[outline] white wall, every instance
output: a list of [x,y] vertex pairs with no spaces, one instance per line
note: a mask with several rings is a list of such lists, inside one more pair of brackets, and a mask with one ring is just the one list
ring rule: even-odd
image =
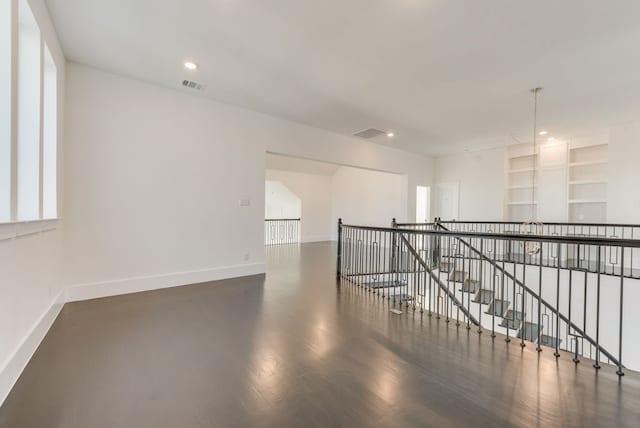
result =
[[[0,404],[26,364],[61,307],[61,303],[57,299],[63,288],[60,273],[60,263],[62,224],[57,220],[44,222],[0,224]],[[44,39],[49,47],[58,71],[58,152],[61,160],[63,149],[63,111],[65,62],[43,0],[29,0],[32,10]],[[62,181],[62,161],[58,166],[58,182]],[[16,77],[14,73],[12,87],[16,87]],[[61,190],[58,195],[59,201],[63,200]]]
[[284,184],[280,181],[276,179],[273,180],[265,179],[265,219],[285,219],[300,218],[302,214],[302,200]]
[[[504,201],[504,148],[458,154],[434,159],[435,172],[434,183],[460,182],[460,220],[502,220]],[[608,140],[607,222],[640,224],[640,193],[636,191],[635,184],[640,182],[640,170],[632,160],[640,157],[640,122],[609,128]],[[538,216],[542,221],[567,221],[567,208],[566,169],[562,166],[558,168],[543,165],[539,175],[540,186],[537,196],[540,200]],[[551,162],[555,164],[564,164],[566,147],[562,145],[557,147],[558,153],[554,153],[555,146],[542,145],[540,149],[544,159],[547,151],[552,158]]]
[[[435,183],[459,182],[459,220],[502,220],[504,207],[504,148],[470,152],[435,159]],[[435,212],[434,216],[438,216],[438,206],[434,205]],[[437,197],[437,189],[434,188],[434,202]]]
[[[174,282],[184,283],[193,279],[191,272],[201,272],[201,279],[229,266],[235,266],[234,272],[252,273],[263,269],[263,236],[265,152],[269,152],[407,174],[407,193],[415,184],[431,184],[432,164],[428,158],[282,120],[74,64],[69,64],[67,77],[66,219],[64,242],[64,282],[70,286],[89,285],[93,287],[73,288],[71,296],[86,296],[85,290],[96,287],[124,292],[147,287],[160,275],[167,286]],[[404,201],[404,211],[415,212],[415,191],[413,187],[413,196]],[[251,199],[250,207],[239,207],[239,199]]]
[[332,177],[324,175],[299,173],[295,172],[269,169],[266,172],[266,179],[280,182],[296,195],[301,201],[301,242],[313,242],[330,240],[332,227],[331,218],[332,213],[331,209]]
[[611,223],[627,223],[640,224],[640,193],[637,187],[640,182],[640,169],[637,164],[637,160],[640,159],[640,122],[614,128],[610,132],[608,149],[609,161],[608,165],[609,173],[607,192],[608,197],[607,204],[607,221]]
[[[342,218],[343,222],[349,224],[357,224],[375,226],[389,226],[394,217],[400,222],[405,222],[410,218],[407,209],[407,177],[403,175],[386,173],[378,171],[341,167],[333,176],[332,189],[332,195],[333,225],[332,234],[337,240],[337,225],[338,218]],[[415,207],[415,187],[413,188],[413,203]],[[411,221],[415,216],[415,208],[411,213]]]
[[[612,275],[600,275],[600,345],[616,357],[618,356],[618,349],[620,305],[620,278]],[[627,278],[624,282],[623,317],[623,364],[627,367],[636,371],[640,370],[640,343],[637,339],[640,334],[640,325],[634,320],[640,308],[640,280]],[[583,328],[584,306],[584,273],[574,271],[572,282],[572,322],[580,328]],[[596,339],[597,301],[597,274],[589,273],[587,278],[587,317],[586,332],[592,339]],[[542,297],[554,307],[556,304],[556,296],[557,270],[553,268],[543,268]],[[567,270],[561,270],[560,286],[560,313],[568,317],[569,311],[569,274]],[[527,265],[526,283],[531,289],[537,290],[540,269],[536,266]],[[522,280],[522,265],[518,265],[516,270],[518,279]],[[513,270],[513,265],[508,264],[504,267],[508,272]],[[561,330],[561,338],[566,333]],[[584,349],[589,349],[587,344]]]

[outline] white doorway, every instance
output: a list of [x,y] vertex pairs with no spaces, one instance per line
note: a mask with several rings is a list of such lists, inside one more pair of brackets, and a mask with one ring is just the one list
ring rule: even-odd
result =
[[436,185],[436,204],[437,216],[445,220],[450,220],[459,219],[459,182],[450,182],[448,183],[440,183]]
[[420,223],[424,222],[426,223],[430,221],[431,217],[430,207],[431,203],[431,188],[427,186],[416,186],[416,213],[415,222]]

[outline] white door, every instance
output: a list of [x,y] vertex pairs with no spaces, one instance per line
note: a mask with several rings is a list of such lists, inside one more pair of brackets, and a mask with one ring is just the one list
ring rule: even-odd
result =
[[459,219],[459,182],[452,182],[450,183],[440,183],[436,185],[436,191],[437,195],[436,204],[436,208],[437,216],[444,220],[450,220]]
[[415,219],[417,223],[427,222],[431,221],[430,203],[431,199],[431,188],[427,186],[416,186],[416,215]]

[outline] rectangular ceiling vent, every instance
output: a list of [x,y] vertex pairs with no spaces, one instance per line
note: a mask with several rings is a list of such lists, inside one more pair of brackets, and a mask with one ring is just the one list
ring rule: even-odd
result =
[[192,89],[199,91],[203,91],[206,87],[206,85],[193,81],[187,80],[183,80],[182,82],[182,86],[187,88]]
[[358,132],[354,134],[354,136],[365,139],[371,139],[385,134],[386,133],[382,131],[377,129],[371,128],[364,130]]

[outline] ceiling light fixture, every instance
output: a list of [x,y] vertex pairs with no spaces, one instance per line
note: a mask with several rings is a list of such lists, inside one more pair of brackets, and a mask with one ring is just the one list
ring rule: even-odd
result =
[[388,138],[392,138],[396,136],[395,135],[394,132],[389,132],[386,134]]
[[544,130],[542,131],[540,131],[539,134],[541,136],[547,135],[548,133],[548,131]]
[[193,62],[187,61],[188,62],[184,62],[184,67],[188,69],[188,70],[192,70],[192,71],[197,69],[199,65]]

